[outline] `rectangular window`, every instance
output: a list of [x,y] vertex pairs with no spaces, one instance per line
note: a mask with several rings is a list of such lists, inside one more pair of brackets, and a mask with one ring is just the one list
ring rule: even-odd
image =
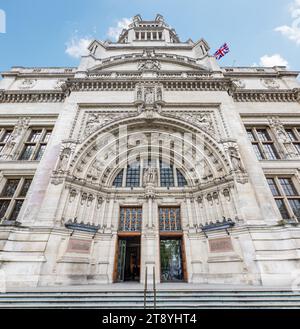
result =
[[119,231],[128,231],[130,232],[141,231],[142,215],[142,208],[140,207],[122,207],[121,206],[120,211]]
[[285,128],[285,130],[287,134],[288,137],[293,144],[295,149],[295,152],[300,155],[300,128],[297,128],[293,127],[291,128]]
[[11,128],[2,128],[4,129],[0,129],[0,155],[1,155],[4,148],[6,144],[11,138],[13,131],[13,129]]
[[267,128],[258,128],[252,127],[254,128],[248,128],[246,129],[247,133],[247,135],[252,144],[254,150],[258,159],[261,160],[273,160],[280,159],[279,153],[278,152],[276,148],[274,140],[272,138],[271,134]]
[[159,207],[159,225],[160,231],[180,231],[181,229],[180,208],[178,207]]
[[43,128],[41,129],[31,129],[31,130],[25,143],[19,159],[20,160],[41,160],[42,157],[45,151],[46,147],[51,135],[52,131],[48,129]]
[[21,209],[23,203],[26,197],[28,191],[31,184],[32,178],[26,178],[22,177],[17,179],[13,178],[11,179],[7,179],[5,184],[0,194],[0,220],[6,219],[7,220],[13,220],[11,221],[17,220],[18,215]]
[[300,195],[299,190],[296,186],[294,182],[295,178],[289,177],[271,177],[266,179],[273,195],[276,203],[283,219],[295,219],[300,221]]

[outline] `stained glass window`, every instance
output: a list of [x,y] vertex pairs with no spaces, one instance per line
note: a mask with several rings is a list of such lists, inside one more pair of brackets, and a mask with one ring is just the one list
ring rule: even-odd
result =
[[160,231],[179,231],[181,230],[180,209],[179,207],[159,207],[159,225]]
[[141,230],[142,216],[142,208],[140,207],[121,207],[120,210],[120,214],[119,231],[139,231]]

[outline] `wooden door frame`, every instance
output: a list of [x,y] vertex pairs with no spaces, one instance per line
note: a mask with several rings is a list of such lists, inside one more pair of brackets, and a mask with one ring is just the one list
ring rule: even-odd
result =
[[[161,277],[161,260],[160,245],[161,237],[173,239],[177,239],[181,241],[181,252],[182,262],[183,278],[182,282],[188,282],[187,268],[186,250],[185,245],[184,236],[183,232],[160,232],[159,237],[159,242],[158,240],[159,246],[159,272],[160,282],[162,282]],[[170,282],[172,281],[167,281]]]
[[119,248],[119,240],[122,239],[128,238],[139,237],[140,241],[140,255],[139,259],[140,273],[141,271],[141,232],[118,232],[115,245],[115,251],[114,268],[113,279],[113,283],[119,282],[118,280],[117,282],[118,266]]

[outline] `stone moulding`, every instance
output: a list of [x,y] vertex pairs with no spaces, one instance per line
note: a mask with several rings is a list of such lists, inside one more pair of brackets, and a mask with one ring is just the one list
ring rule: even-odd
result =
[[[227,91],[230,86],[230,80],[226,79],[189,79],[183,78],[185,79],[178,79],[170,81],[166,81],[162,79],[154,79],[150,81],[147,80],[141,82],[147,83],[154,83],[156,84],[161,83],[166,90],[192,90],[215,91]],[[74,79],[66,82],[66,87],[71,91],[96,91],[107,90],[122,91],[126,90],[129,91],[133,91],[138,83],[142,81],[115,80],[117,81],[110,80],[82,79]]]
[[82,222],[78,223],[76,219],[72,220],[74,221],[70,220],[65,223],[65,227],[72,230],[76,230],[88,232],[95,233],[100,229],[100,225],[96,226],[89,223],[86,224]]
[[66,94],[65,92],[54,91],[29,91],[31,92],[25,91],[2,91],[4,90],[0,91],[0,103],[37,103],[58,102],[62,102],[65,100]]
[[234,91],[232,94],[234,101],[239,102],[296,102],[300,100],[300,89],[296,88],[295,89],[281,90],[252,90]]

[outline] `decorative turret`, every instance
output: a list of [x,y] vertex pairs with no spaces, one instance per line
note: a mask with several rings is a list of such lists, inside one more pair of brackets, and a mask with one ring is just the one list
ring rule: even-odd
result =
[[143,20],[141,16],[139,15],[134,16],[132,22],[127,29],[123,29],[118,40],[118,43],[132,43],[155,42],[178,43],[180,42],[179,38],[175,30],[170,28],[168,24],[166,24],[162,15],[157,14],[155,20],[147,21]]

